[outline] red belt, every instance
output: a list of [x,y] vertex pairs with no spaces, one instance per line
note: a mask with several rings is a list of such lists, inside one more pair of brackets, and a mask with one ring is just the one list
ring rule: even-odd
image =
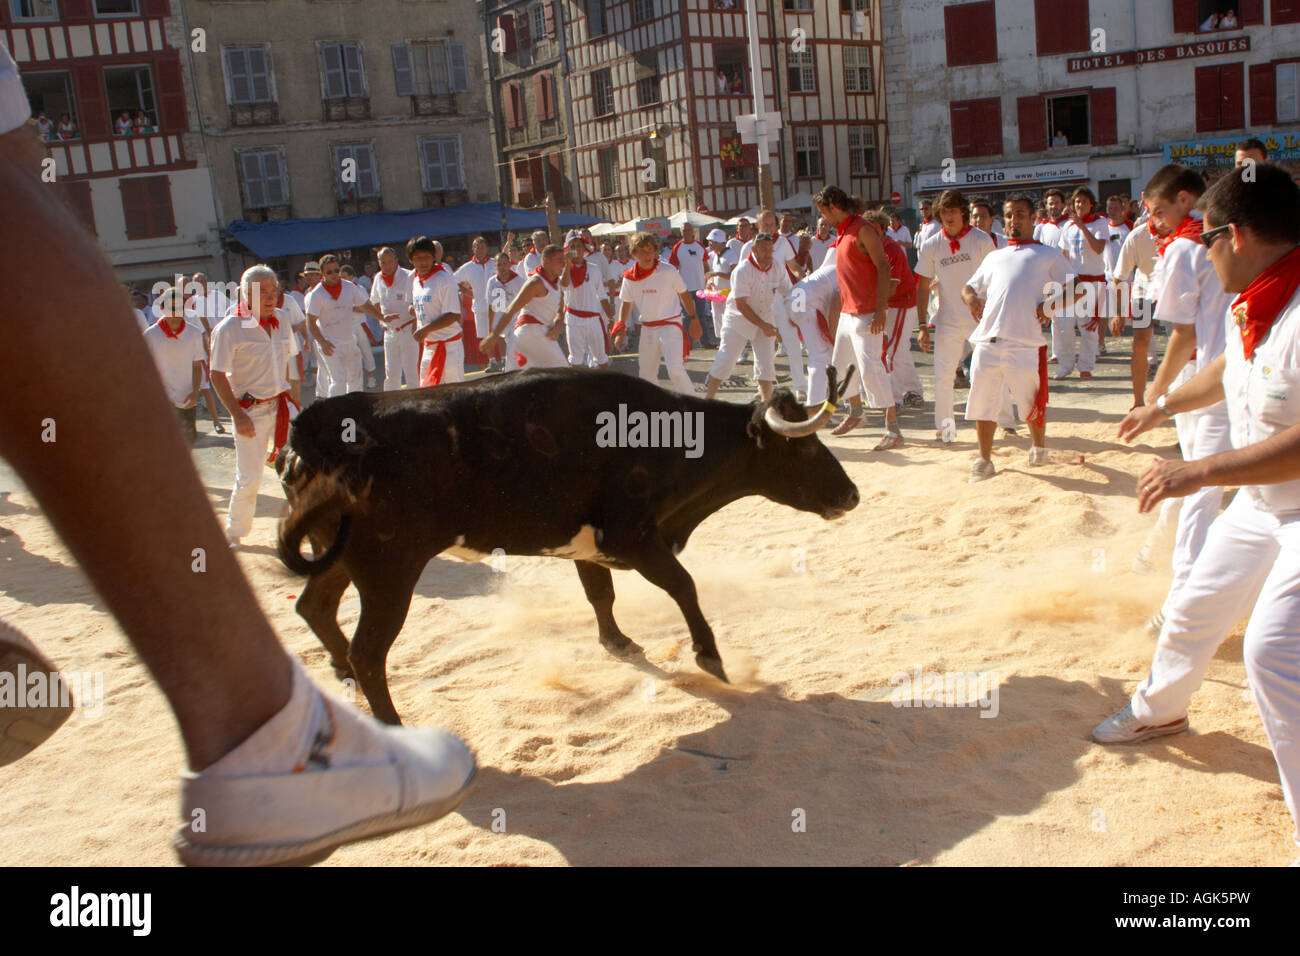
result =
[[546,327],[547,323],[542,322],[541,320],[527,313],[521,312],[516,321],[516,330],[517,330],[528,324],[537,324]]
[[667,320],[647,321],[642,321],[641,325],[644,327],[656,327],[672,325],[678,327],[682,334],[683,344],[683,358],[689,357],[690,347],[690,342],[686,335],[684,327],[682,323],[676,319],[665,319]]
[[1105,275],[1085,275],[1081,274],[1076,276],[1076,281],[1091,282],[1105,282]]
[[584,311],[569,307],[566,307],[566,312],[579,317],[587,318],[591,317],[600,318],[600,313]]
[[[435,343],[429,367],[421,381],[421,388],[440,384],[445,370],[447,350],[447,344],[462,339],[464,333],[459,333],[452,337],[439,340]],[[422,344],[427,348],[429,343],[426,341]]]
[[255,399],[251,401],[238,400],[239,407],[246,409],[256,405],[263,405],[273,402],[277,404],[273,444],[267,462],[274,462],[280,449],[287,443],[290,421],[289,406],[293,405],[294,409],[301,409],[293,400],[287,390],[270,399]]
[[414,325],[416,320],[413,319],[392,329],[394,333],[400,332]]

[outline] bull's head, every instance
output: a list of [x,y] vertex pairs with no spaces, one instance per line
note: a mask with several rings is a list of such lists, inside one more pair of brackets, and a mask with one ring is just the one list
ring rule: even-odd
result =
[[857,489],[833,454],[816,438],[816,433],[828,420],[836,403],[841,399],[854,371],[850,367],[843,384],[837,387],[835,368],[828,368],[828,400],[812,418],[789,390],[779,389],[768,402],[757,405],[747,428],[748,434],[760,450],[763,467],[757,477],[761,493],[782,504],[819,514],[828,519],[837,518],[856,507],[859,501]]

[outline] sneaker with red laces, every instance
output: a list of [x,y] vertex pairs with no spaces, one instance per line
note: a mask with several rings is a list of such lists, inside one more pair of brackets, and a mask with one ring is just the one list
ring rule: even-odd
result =
[[1182,733],[1188,729],[1189,723],[1185,715],[1173,721],[1157,725],[1150,724],[1134,715],[1131,701],[1092,730],[1091,739],[1095,742],[1105,744],[1132,744],[1156,737]]

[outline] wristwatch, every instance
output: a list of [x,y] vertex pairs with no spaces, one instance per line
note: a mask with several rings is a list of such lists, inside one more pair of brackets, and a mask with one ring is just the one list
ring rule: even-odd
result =
[[1156,407],[1168,417],[1173,417],[1175,413],[1167,408],[1166,399],[1166,395],[1161,395],[1156,402]]

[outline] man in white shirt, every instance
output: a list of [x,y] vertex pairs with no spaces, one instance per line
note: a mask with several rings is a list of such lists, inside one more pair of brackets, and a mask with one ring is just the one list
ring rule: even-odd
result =
[[418,237],[407,243],[407,255],[413,266],[412,303],[410,313],[416,320],[414,339],[421,346],[420,387],[464,381],[463,319],[458,285],[450,270],[439,262],[440,244],[427,237]]
[[[507,253],[503,251],[495,258],[496,272],[488,281],[486,291],[489,307],[489,333],[498,323],[525,284],[525,279],[515,271]],[[508,326],[505,337],[504,360],[491,356],[488,369],[509,372],[518,370],[520,355],[514,349],[514,326]]]
[[320,259],[323,281],[307,294],[305,310],[309,329],[329,375],[329,386],[323,391],[318,390],[318,397],[330,397],[363,390],[363,360],[359,341],[359,314],[369,315],[382,323],[382,315],[357,285],[342,278],[339,256],[331,254]]
[[1065,263],[1057,251],[1032,240],[1035,206],[1029,197],[1019,193],[1007,199],[1003,208],[1010,233],[1007,246],[988,253],[963,289],[962,297],[978,324],[970,338],[974,346],[970,389],[964,418],[976,424],[979,452],[968,480],[973,483],[993,476],[992,446],[996,425],[1005,405],[1005,394],[1008,389],[1015,404],[1023,411],[1033,442],[1028,464],[1046,464],[1045,413],[1047,398],[1047,354],[1041,325],[1049,321],[1048,313],[1062,298],[1066,273]]
[[1036,224],[1033,237],[1044,245],[1051,247],[1059,247],[1060,231],[1067,221],[1065,195],[1060,189],[1051,188],[1044,195],[1044,202],[1047,219]]
[[659,241],[654,235],[642,232],[634,235],[630,246],[635,265],[625,272],[619,295],[622,302],[617,324],[626,326],[632,307],[637,307],[641,314],[641,335],[638,350],[639,373],[641,378],[657,384],[661,354],[671,382],[681,394],[694,394],[694,387],[684,367],[684,360],[689,344],[685,329],[683,315],[693,312],[693,304],[680,274],[675,268],[658,260]]
[[1233,449],[1194,461],[1156,460],[1137,479],[1138,509],[1145,513],[1164,498],[1182,496],[1206,485],[1240,487],[1228,509],[1215,521],[1187,580],[1168,609],[1148,675],[1124,707],[1093,730],[1094,741],[1110,744],[1131,743],[1188,729],[1187,708],[1218,648],[1240,619],[1250,618],[1239,652],[1279,770],[1282,794],[1292,819],[1291,840],[1300,843],[1300,559],[1300,192],[1289,172],[1271,164],[1259,164],[1248,177],[1238,169],[1223,175],[1201,200],[1208,256],[1222,289],[1236,296],[1225,319],[1225,350],[1179,389],[1161,398],[1160,406],[1134,409],[1119,429],[1127,442],[1168,418],[1227,401]]
[[1131,230],[1127,222],[1128,201],[1126,196],[1114,195],[1107,198],[1106,208],[1107,212],[1108,237],[1102,254],[1106,286],[1099,303],[1099,314],[1102,319],[1098,325],[1099,354],[1106,355],[1106,332],[1112,320],[1118,316],[1125,316],[1127,303],[1116,294],[1114,278],[1123,242]]
[[[794,326],[786,312],[783,297],[773,304],[773,316],[781,343],[787,355],[793,389],[806,400],[807,384],[802,343]],[[763,210],[757,218],[759,233],[773,236],[773,261],[786,271],[791,285],[803,276],[803,271],[797,262],[798,250],[790,237],[779,235],[775,232],[777,220],[774,210]],[[749,256],[752,249],[752,241],[742,247],[739,262],[743,264]]]
[[544,246],[540,265],[523,284],[500,318],[496,318],[488,336],[481,341],[480,349],[490,357],[506,342],[504,330],[513,323],[515,331],[512,347],[524,358],[528,367],[553,368],[568,368],[568,360],[557,342],[564,323],[560,311],[562,291],[558,282],[565,267],[565,252],[558,245]]
[[1067,270],[1073,293],[1064,310],[1052,319],[1052,349],[1059,362],[1059,367],[1053,378],[1059,380],[1067,377],[1076,369],[1076,326],[1079,334],[1077,362],[1080,378],[1091,379],[1100,344],[1098,337],[1106,288],[1105,264],[1102,257],[1109,235],[1109,223],[1095,212],[1095,198],[1089,188],[1080,186],[1072,194],[1069,218],[1061,228],[1058,245],[1068,261]]
[[[955,377],[976,324],[962,298],[963,289],[984,259],[995,248],[991,237],[969,224],[969,204],[957,190],[947,190],[938,197],[936,204],[942,226],[938,232],[921,242],[916,269],[919,341],[923,351],[931,351],[929,326],[934,328],[934,373],[936,438],[947,446],[956,441],[957,425],[955,415]],[[938,293],[937,310],[933,317],[928,316],[931,283],[936,284]]]
[[489,325],[489,309],[486,297],[486,284],[496,271],[495,263],[489,254],[487,241],[481,236],[474,239],[472,245],[473,256],[455,271],[454,278],[458,281],[460,292],[472,296],[472,308],[475,319],[476,335],[480,339],[487,334]]
[[825,261],[827,253],[835,244],[837,238],[824,218],[820,216],[817,221],[816,231],[813,236],[810,250],[811,258],[811,272],[819,269]]
[[933,216],[933,202],[929,199],[920,199],[919,204],[920,219],[915,239],[915,245],[918,250],[930,238],[942,230],[942,223]]
[[373,280],[369,298],[379,311],[384,331],[385,391],[419,387],[418,377],[420,348],[414,337],[415,318],[412,314],[414,271],[400,267],[396,251],[390,247],[383,247],[378,254],[380,270]]
[[730,239],[726,245],[735,252],[737,263],[743,260],[742,251],[747,243],[751,242],[755,233],[754,227],[747,218],[742,217],[738,220],[736,236]]
[[[788,314],[800,331],[809,357],[809,390],[806,403],[810,416],[828,399],[828,380],[827,371],[833,359],[836,329],[832,329],[832,322],[837,325],[840,312],[839,281],[835,265],[836,255],[833,245],[820,267],[794,284],[786,300]],[[837,372],[843,373],[847,371],[837,365]],[[860,381],[855,375],[853,385]],[[851,345],[847,350],[851,356]]]
[[682,226],[682,238],[671,247],[667,261],[681,273],[683,281],[695,304],[693,315],[701,326],[701,342],[705,347],[716,348],[717,342],[711,338],[712,317],[709,300],[697,297],[696,292],[703,290],[706,284],[706,271],[708,251],[703,243],[696,239],[694,227],[688,222]]
[[[241,277],[241,298],[237,308],[224,318],[213,332],[211,370],[212,384],[231,414],[235,428],[236,476],[229,505],[226,527],[227,541],[235,548],[251,529],[256,499],[268,457],[268,444],[273,457],[287,440],[289,423],[298,411],[291,401],[286,371],[288,362],[297,352],[296,338],[275,310],[280,291],[275,273],[263,264],[246,270]],[[322,262],[328,280],[332,266]],[[336,258],[332,275],[338,276]]]
[[144,340],[151,353],[168,397],[176,411],[186,438],[193,443],[197,436],[195,412],[204,377],[204,365],[206,358],[200,326],[185,319],[183,297],[179,289],[173,287],[163,291],[153,305],[160,319],[145,331]]
[[1157,259],[1155,222],[1148,217],[1136,224],[1123,241],[1113,272],[1116,299],[1119,308],[1111,323],[1111,334],[1122,335],[1126,316],[1132,316],[1133,334],[1131,376],[1135,408],[1145,404],[1145,393],[1151,361],[1152,325],[1157,296],[1155,269]]
[[[210,351],[210,334],[215,325],[222,320],[232,306],[228,297],[218,288],[210,287],[205,274],[195,273],[185,285],[183,290],[186,296],[186,318],[201,328],[205,350]],[[220,420],[215,394],[212,388],[206,361],[201,393],[216,433],[223,435],[227,432]]]
[[571,230],[566,237],[566,260],[560,283],[563,292],[565,316],[565,334],[568,347],[568,362],[575,367],[585,367],[590,363],[601,369],[608,368],[609,360],[606,341],[606,320],[612,318],[610,306],[601,296],[602,283],[599,274],[588,260],[586,244],[579,230]]
[[[910,249],[912,245],[912,236],[910,231],[896,212],[890,214],[890,225],[885,234],[906,249]],[[819,222],[819,232],[821,227]]]
[[548,243],[548,235],[546,231],[539,229],[532,232],[532,248],[524,257],[522,263],[522,274],[526,277],[532,275],[533,271],[539,267],[541,263],[542,252]]
[[746,344],[751,345],[754,353],[755,373],[761,398],[765,402],[771,400],[775,385],[775,337],[777,333],[774,305],[792,290],[788,273],[776,263],[773,254],[773,237],[761,232],[753,242],[751,252],[732,274],[732,284],[723,314],[721,344],[707,378],[705,396],[713,399],[723,380],[729,377]]

